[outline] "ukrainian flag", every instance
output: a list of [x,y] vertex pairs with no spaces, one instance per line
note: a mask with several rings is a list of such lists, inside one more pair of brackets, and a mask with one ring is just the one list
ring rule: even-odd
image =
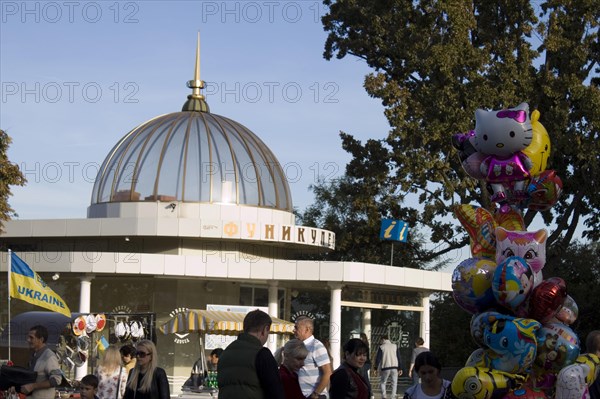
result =
[[107,349],[109,345],[109,343],[104,336],[101,336],[101,338],[97,340],[98,349],[101,351],[103,351]]
[[11,252],[10,281],[10,297],[20,299],[29,303],[63,314],[68,317],[72,316],[69,308],[63,299],[59,296],[49,287],[46,284],[39,275],[35,272],[22,260],[18,257],[15,253]]

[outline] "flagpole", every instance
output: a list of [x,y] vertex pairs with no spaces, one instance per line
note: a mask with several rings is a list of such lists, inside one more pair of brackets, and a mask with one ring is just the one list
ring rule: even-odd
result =
[[11,360],[11,303],[11,299],[10,295],[11,289],[11,279],[12,257],[12,253],[11,249],[8,249],[8,260],[7,264],[8,280],[7,288],[8,288],[7,292],[8,302],[8,360]]

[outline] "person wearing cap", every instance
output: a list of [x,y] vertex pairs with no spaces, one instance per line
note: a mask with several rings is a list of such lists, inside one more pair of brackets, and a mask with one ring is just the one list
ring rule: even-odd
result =
[[28,333],[27,340],[29,347],[34,351],[28,364],[29,369],[37,372],[37,378],[35,382],[26,384],[21,386],[20,392],[28,396],[32,399],[54,399],[56,391],[56,387],[62,382],[62,375],[56,354],[46,345],[48,337],[48,331],[46,327],[40,325],[36,325],[31,328]]
[[277,364],[270,350],[264,347],[269,335],[272,322],[271,317],[266,313],[257,309],[248,313],[245,317],[243,323],[243,333],[223,351],[219,359],[218,368],[218,375],[219,399],[284,399],[284,391],[279,375]]

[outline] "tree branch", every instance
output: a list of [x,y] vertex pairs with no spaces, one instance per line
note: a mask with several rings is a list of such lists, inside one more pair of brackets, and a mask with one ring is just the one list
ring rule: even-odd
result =
[[548,240],[548,244],[552,244],[557,241],[560,236],[564,230],[568,228],[569,224],[568,221],[570,217],[575,211],[578,207],[584,195],[582,190],[576,193],[571,203],[567,209],[559,219],[558,218],[559,222],[556,229],[553,234],[551,234]]

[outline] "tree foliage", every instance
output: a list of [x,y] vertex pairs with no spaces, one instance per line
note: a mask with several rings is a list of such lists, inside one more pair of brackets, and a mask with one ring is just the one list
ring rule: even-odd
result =
[[456,304],[452,295],[448,293],[444,293],[431,301],[430,349],[436,354],[442,365],[446,367],[462,367],[472,352],[478,347],[471,335],[470,330],[471,315],[465,311]]
[[10,137],[5,131],[0,129],[0,233],[2,230],[3,222],[8,220],[15,215],[14,211],[9,205],[8,200],[11,194],[10,186],[15,185],[23,186],[27,181],[21,172],[18,166],[10,162],[7,155],[8,149],[12,141]]
[[[390,213],[389,209],[382,208],[388,203],[385,198],[385,194],[380,192],[381,188],[378,184],[364,184],[345,177],[327,182],[323,181],[312,187],[316,198],[315,204],[309,207],[301,216],[303,224],[319,227],[336,232],[336,250],[325,255],[326,260],[367,262],[381,264],[393,264],[399,266],[419,268],[418,257],[423,252],[421,236],[413,234],[409,242],[395,245],[392,252],[392,242],[378,240],[381,224],[381,216]],[[397,202],[391,212],[398,218],[404,217],[406,209],[400,207]]]
[[574,242],[566,249],[560,257],[555,257],[547,262],[543,272],[545,277],[560,277],[565,281],[568,294],[573,297],[578,306],[579,314],[577,319],[571,327],[578,335],[583,346],[586,336],[590,331],[599,329],[598,320],[598,309],[600,309],[600,298],[597,294],[597,287],[600,280],[600,246],[596,243],[588,243]]
[[[468,244],[468,237],[452,216],[452,205],[468,203],[491,207],[484,182],[474,180],[464,173],[450,140],[452,134],[474,128],[474,113],[477,108],[497,109],[513,106],[525,101],[541,112],[541,121],[549,132],[553,146],[548,168],[556,170],[564,184],[564,195],[552,209],[542,214],[544,223],[555,226],[547,245],[558,250],[567,248],[579,225],[585,238],[600,239],[600,83],[599,0],[546,1],[540,3],[522,0],[502,0],[495,2],[480,0],[430,1],[375,0],[366,2],[357,0],[324,0],[330,11],[323,18],[324,29],[328,32],[324,55],[326,59],[354,56],[364,60],[374,71],[365,78],[364,86],[369,95],[381,100],[391,130],[385,138],[367,140],[364,144],[348,133],[341,133],[343,147],[352,157],[340,182],[316,184],[317,203],[305,213],[305,218],[324,227],[338,224],[336,231],[347,230],[348,246],[362,244],[356,235],[373,218],[378,223],[382,216],[399,218],[426,231],[435,247],[431,249],[413,248],[418,261],[428,261]],[[529,211],[525,216],[528,226],[535,215]],[[338,238],[339,250],[346,250],[346,244]]]

